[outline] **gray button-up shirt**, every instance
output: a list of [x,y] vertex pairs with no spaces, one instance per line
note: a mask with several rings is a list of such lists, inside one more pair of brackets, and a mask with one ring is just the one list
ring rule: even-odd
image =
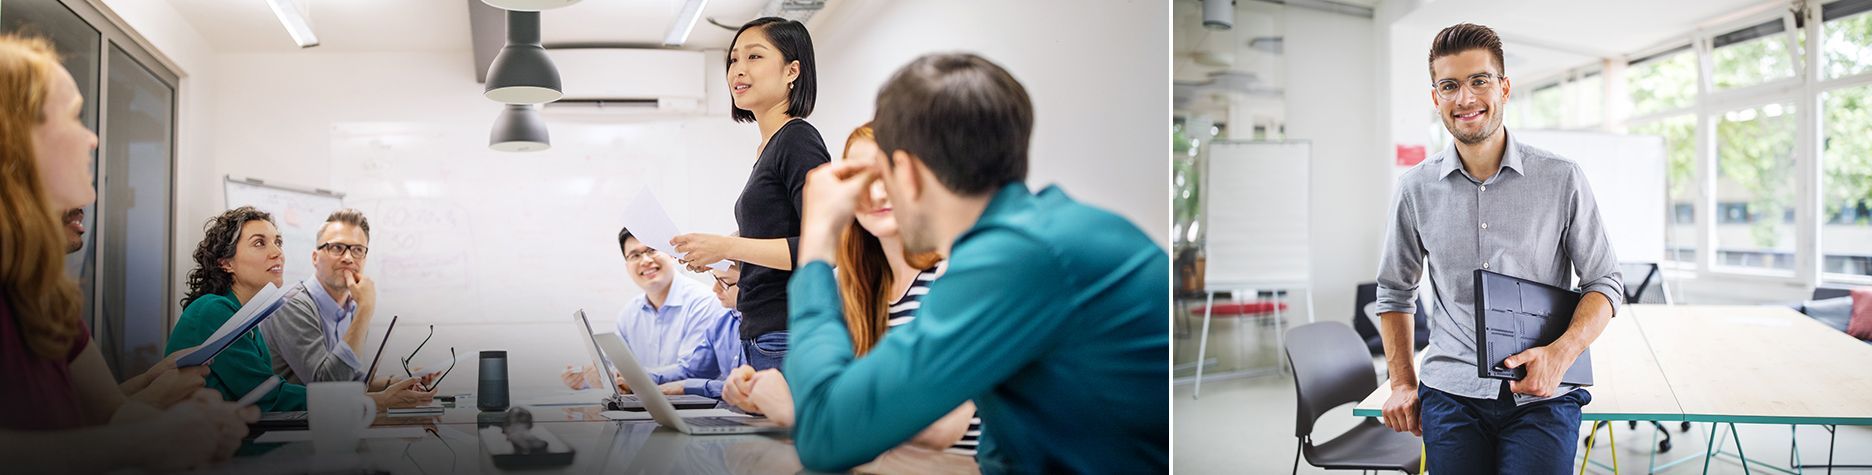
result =
[[[1477,180],[1465,171],[1454,145],[1405,172],[1400,178],[1378,276],[1377,311],[1413,313],[1419,283],[1427,265],[1434,297],[1428,323],[1429,341],[1419,373],[1420,384],[1455,395],[1480,399],[1496,399],[1505,381],[1478,377],[1474,303],[1474,269],[1484,269],[1571,289],[1576,266],[1582,290],[1603,293],[1617,314],[1623,301],[1622,280],[1612,246],[1606,236],[1593,194],[1579,165],[1549,152],[1520,143],[1510,133],[1499,170],[1486,181]],[[1516,394],[1517,405],[1544,399]],[[1563,384],[1557,394],[1564,394],[1578,387]]]
[[357,305],[354,300],[341,305],[327,292],[315,275],[302,282],[306,290],[285,302],[277,312],[259,325],[271,355],[273,371],[289,383],[298,384],[327,381],[362,381],[366,369],[342,337],[353,323]]

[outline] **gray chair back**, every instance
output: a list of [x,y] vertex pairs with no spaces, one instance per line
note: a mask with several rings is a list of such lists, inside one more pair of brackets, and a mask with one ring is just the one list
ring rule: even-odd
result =
[[1376,389],[1378,384],[1371,356],[1364,343],[1348,325],[1334,321],[1308,324],[1294,328],[1287,333],[1285,351],[1293,370],[1297,395],[1296,437],[1307,438],[1312,431],[1315,423],[1326,412],[1346,403],[1356,403]]
[[1664,293],[1661,269],[1657,263],[1643,262],[1620,262],[1619,267],[1625,288],[1626,303],[1630,304],[1641,303],[1667,303]]
[[1827,287],[1815,287],[1811,300],[1824,300],[1832,298],[1849,297],[1851,289],[1847,288]]

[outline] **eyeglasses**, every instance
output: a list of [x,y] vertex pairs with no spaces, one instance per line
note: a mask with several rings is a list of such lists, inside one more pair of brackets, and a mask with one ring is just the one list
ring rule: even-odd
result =
[[731,289],[737,286],[739,282],[730,282],[711,272],[710,274],[721,287],[723,290]]
[[652,248],[644,248],[625,253],[625,258],[627,262],[632,262],[644,258],[650,258],[656,255],[657,251]]
[[[402,364],[408,377],[415,378],[414,370],[411,369],[410,363],[433,336],[434,332],[434,325],[429,325],[429,333],[410,355],[401,359]],[[450,365],[447,369],[424,389],[438,387],[441,381],[451,372],[457,360],[455,348],[451,347],[449,349],[451,354]]]
[[316,248],[333,257],[338,257],[348,253],[355,259],[360,259],[365,258],[368,252],[367,246],[334,242],[329,242],[320,245]]
[[1507,78],[1503,76],[1497,76],[1490,73],[1480,73],[1470,76],[1462,82],[1452,79],[1446,79],[1436,82],[1433,87],[1437,96],[1440,100],[1447,101],[1455,99],[1458,95],[1458,90],[1467,89],[1473,96],[1482,96],[1490,93],[1499,85],[1500,81]]

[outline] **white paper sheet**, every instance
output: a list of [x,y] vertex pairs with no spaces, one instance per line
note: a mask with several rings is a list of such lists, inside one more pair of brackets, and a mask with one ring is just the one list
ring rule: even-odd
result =
[[[653,249],[679,259],[684,256],[678,252],[668,243],[672,238],[683,233],[677,227],[667,212],[646,185],[638,194],[624,212],[624,226],[629,229],[634,237]],[[727,261],[719,261],[707,267],[718,270],[727,270]]]
[[[369,428],[363,431],[361,438],[368,439],[395,438],[424,438],[426,434],[422,428],[411,426],[403,427],[379,427]],[[311,441],[313,438],[311,430],[276,430],[267,432],[255,439],[255,443],[282,443]]]

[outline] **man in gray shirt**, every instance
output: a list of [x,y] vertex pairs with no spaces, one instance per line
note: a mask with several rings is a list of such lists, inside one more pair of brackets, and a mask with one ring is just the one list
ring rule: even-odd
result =
[[362,272],[368,252],[369,224],[361,212],[352,208],[333,212],[317,233],[317,248],[311,251],[315,275],[303,283],[306,290],[286,302],[276,314],[261,323],[261,329],[271,354],[273,371],[288,382],[299,384],[322,381],[363,381],[367,367],[359,358],[374,311],[376,299],[375,282]]
[[[1587,390],[1559,383],[1563,373],[1601,332],[1620,306],[1623,293],[1615,255],[1605,234],[1591,189],[1577,163],[1519,142],[1501,125],[1511,86],[1504,74],[1500,39],[1487,27],[1463,23],[1441,31],[1433,41],[1429,62],[1434,87],[1430,96],[1455,143],[1401,175],[1378,278],[1378,303],[1392,392],[1383,409],[1384,423],[1393,430],[1414,432],[1424,437],[1429,465],[1440,473],[1565,473],[1572,467],[1582,407],[1592,399]],[[1512,356],[1503,364],[1526,369],[1526,378],[1512,383],[1478,377],[1474,269],[1483,269],[1568,288],[1576,269],[1584,295],[1564,335],[1554,343]],[[1426,269],[1434,295],[1422,370],[1415,369],[1412,352],[1415,297]]]

